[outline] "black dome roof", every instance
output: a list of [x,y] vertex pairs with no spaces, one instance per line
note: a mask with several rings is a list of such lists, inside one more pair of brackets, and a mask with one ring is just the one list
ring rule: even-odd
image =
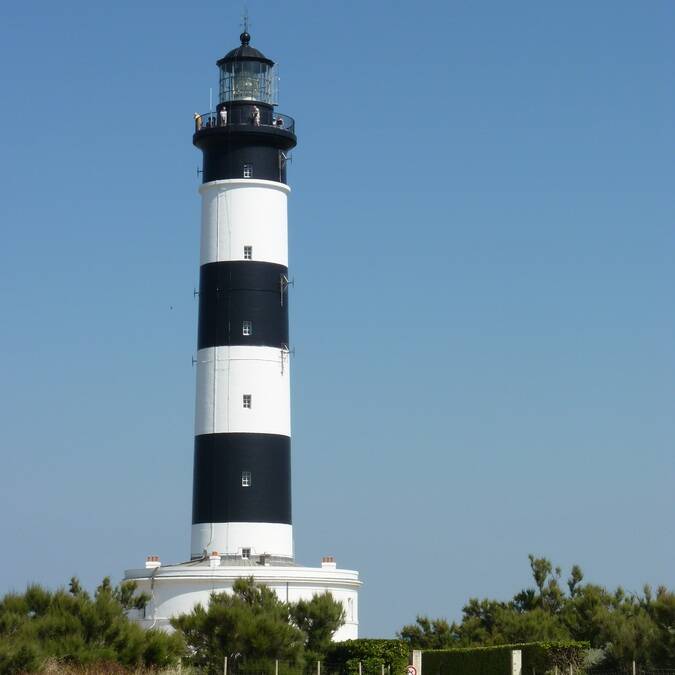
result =
[[274,66],[274,62],[267,58],[258,50],[249,46],[250,36],[247,31],[240,35],[241,45],[229,52],[217,62],[218,66],[228,62],[237,61],[257,61],[265,63],[270,66]]

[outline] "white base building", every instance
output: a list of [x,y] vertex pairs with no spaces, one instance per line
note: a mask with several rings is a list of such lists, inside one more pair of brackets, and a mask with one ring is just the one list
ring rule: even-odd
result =
[[212,555],[206,560],[164,566],[153,556],[146,563],[146,568],[126,570],[125,579],[137,582],[139,591],[148,593],[152,598],[143,612],[134,611],[131,616],[146,628],[159,628],[171,631],[170,618],[191,611],[197,603],[207,606],[210,594],[231,591],[234,581],[242,577],[253,577],[257,583],[263,584],[273,589],[282,601],[295,602],[329,591],[343,605],[345,612],[345,623],[334,636],[335,641],[358,638],[358,589],[361,585],[357,571],[338,569],[332,558],[324,558],[320,568],[273,564],[257,564],[251,560],[238,560]]

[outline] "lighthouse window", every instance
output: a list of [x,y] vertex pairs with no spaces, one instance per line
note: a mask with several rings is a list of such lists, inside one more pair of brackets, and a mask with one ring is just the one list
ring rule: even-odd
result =
[[[250,487],[252,483],[252,476],[250,471],[243,471],[241,477],[241,483],[242,487]],[[245,556],[243,557],[247,557],[249,556]]]
[[252,335],[252,322],[247,320],[243,322],[242,332],[244,336],[248,336]]
[[244,394],[243,397],[243,408],[247,409],[251,409],[252,405],[252,395],[250,394]]
[[242,558],[246,559],[250,559],[251,553],[251,549],[249,548],[242,548]]
[[246,178],[251,178],[253,175],[253,165],[251,164],[244,164],[243,169],[243,177]]
[[252,246],[244,246],[244,260],[252,260]]

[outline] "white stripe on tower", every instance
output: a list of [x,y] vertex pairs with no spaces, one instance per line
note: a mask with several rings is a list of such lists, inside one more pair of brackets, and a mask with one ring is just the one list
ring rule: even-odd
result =
[[246,246],[252,246],[252,260],[275,263],[288,267],[287,196],[290,192],[290,187],[282,183],[266,180],[240,179],[214,181],[200,185],[199,191],[202,197],[202,219],[200,265],[220,261],[245,260],[244,251]]
[[[290,394],[288,357],[284,354],[283,363],[280,349],[254,346],[222,346],[201,349],[198,353],[197,364],[197,391],[195,421],[195,435],[219,433],[260,433],[290,436]],[[252,408],[243,408],[242,401],[245,394],[252,394]]]

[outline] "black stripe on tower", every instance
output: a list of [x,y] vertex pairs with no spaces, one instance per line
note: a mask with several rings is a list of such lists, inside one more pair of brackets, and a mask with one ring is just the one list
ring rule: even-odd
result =
[[[202,179],[204,183],[216,180],[250,178],[286,183],[286,153],[296,145],[297,139],[293,131],[276,126],[273,122],[274,114],[273,106],[260,102],[242,102],[227,102],[229,124],[224,126],[203,127],[193,135],[193,143],[203,151]],[[256,126],[251,123],[254,106],[258,108],[260,115],[260,125]]]
[[[198,349],[216,346],[247,345],[254,346],[287,347],[289,334],[288,321],[288,299],[286,290],[287,268],[279,264],[251,261],[211,262],[202,266],[200,272],[198,335]],[[244,322],[250,322],[248,330],[244,330]]]
[[[233,143],[204,147],[202,177],[204,183],[219,180],[234,179],[247,177],[260,180],[267,180],[287,184],[287,174],[283,151],[266,144],[267,139],[254,139],[262,142],[258,144],[249,143],[243,144]],[[245,167],[250,167],[247,172]]]
[[[193,523],[259,522],[291,524],[290,438],[282,435],[251,433],[222,433],[195,436],[193,499]],[[242,475],[246,471],[250,476],[250,486],[242,486]]]

